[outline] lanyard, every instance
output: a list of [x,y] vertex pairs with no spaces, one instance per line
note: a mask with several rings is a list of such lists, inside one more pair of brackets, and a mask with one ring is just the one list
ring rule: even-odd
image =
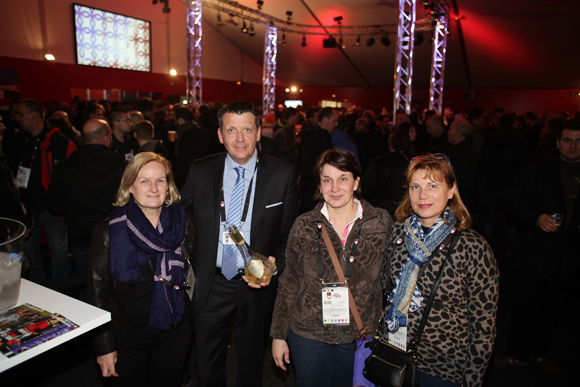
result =
[[[257,158],[256,162],[254,172],[250,181],[242,214],[241,225],[245,224],[245,221],[249,207],[250,199],[252,191],[253,181],[258,165],[259,160]],[[227,220],[225,212],[225,205],[224,190],[223,185],[221,190],[220,205],[220,219],[221,223],[223,223],[225,228],[226,220]]]
[[[322,246],[323,242],[322,237],[322,223],[319,222],[317,225],[318,233],[318,270],[319,278],[323,284],[324,282],[324,276],[322,256]],[[362,227],[362,225],[359,229],[355,239],[347,265],[345,275],[345,282],[347,282],[351,274],[355,255],[356,255],[358,245]]]

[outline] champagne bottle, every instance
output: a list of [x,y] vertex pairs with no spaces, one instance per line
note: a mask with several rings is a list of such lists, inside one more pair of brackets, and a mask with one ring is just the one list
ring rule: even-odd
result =
[[245,267],[245,275],[248,281],[258,285],[271,279],[273,272],[272,262],[262,255],[252,250],[235,225],[229,225],[228,230],[233,240],[236,244],[243,258]]

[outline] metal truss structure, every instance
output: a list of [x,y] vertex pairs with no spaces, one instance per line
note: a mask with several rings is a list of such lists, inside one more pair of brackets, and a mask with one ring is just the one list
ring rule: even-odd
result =
[[270,109],[274,109],[275,105],[276,66],[277,56],[277,27],[268,26],[266,29],[264,51],[263,80],[263,98],[262,102],[263,112],[265,115]]
[[442,114],[443,102],[443,96],[444,76],[446,52],[447,33],[448,17],[447,13],[441,12],[435,25],[433,31],[433,36],[432,57],[430,82],[429,101],[429,109],[435,111],[440,115]]
[[201,64],[202,52],[202,0],[190,0],[187,9],[187,29],[188,33],[187,38],[187,58],[188,62],[187,83],[187,99],[189,107],[199,107],[202,100],[202,68]]
[[401,109],[410,115],[411,111],[412,79],[413,75],[413,57],[415,26],[415,11],[416,7],[415,0],[399,0],[399,10],[398,29],[396,46],[394,84],[393,90],[394,94],[393,121],[395,120],[396,112]]
[[263,79],[263,106],[264,112],[275,107],[276,62],[277,56],[277,32],[280,28],[286,33],[294,33],[316,35],[338,36],[366,35],[397,32],[395,60],[393,122],[397,111],[402,110],[409,115],[411,111],[413,70],[413,56],[415,32],[434,30],[431,70],[429,108],[441,114],[442,108],[447,32],[450,5],[447,0],[422,0],[423,7],[430,10],[430,17],[416,21],[416,0],[399,0],[398,17],[398,25],[390,24],[351,26],[338,24],[330,26],[308,25],[293,23],[289,20],[283,20],[244,6],[235,1],[227,0],[180,0],[187,4],[188,52],[187,92],[189,105],[193,107],[201,105],[202,97],[201,42],[202,38],[202,5],[217,10],[218,18],[221,13],[266,27],[264,54]]

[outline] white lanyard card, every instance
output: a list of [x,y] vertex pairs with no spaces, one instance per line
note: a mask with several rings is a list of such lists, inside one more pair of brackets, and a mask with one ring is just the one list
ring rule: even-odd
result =
[[342,283],[329,283],[323,285],[322,292],[322,309],[323,325],[350,325],[349,294],[349,289]]

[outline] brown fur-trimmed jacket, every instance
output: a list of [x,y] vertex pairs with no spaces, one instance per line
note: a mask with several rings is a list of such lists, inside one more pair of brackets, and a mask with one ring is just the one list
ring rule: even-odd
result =
[[[376,329],[378,320],[381,314],[383,292],[380,281],[380,274],[390,233],[394,223],[387,211],[373,207],[362,199],[363,217],[355,221],[343,249],[340,237],[321,212],[322,202],[315,209],[297,218],[290,233],[286,254],[286,267],[280,278],[270,334],[275,339],[286,340],[290,327],[294,333],[306,338],[330,344],[341,344],[350,343],[360,335],[351,311],[350,316],[350,325],[344,326],[322,324],[322,285],[318,275],[318,236],[317,223],[322,222],[326,227],[344,272],[346,268],[346,261],[351,251],[359,229],[361,230],[360,239],[352,269],[352,273],[348,282],[363,323],[367,333],[372,334]],[[325,244],[322,240],[324,282],[340,282]]]

